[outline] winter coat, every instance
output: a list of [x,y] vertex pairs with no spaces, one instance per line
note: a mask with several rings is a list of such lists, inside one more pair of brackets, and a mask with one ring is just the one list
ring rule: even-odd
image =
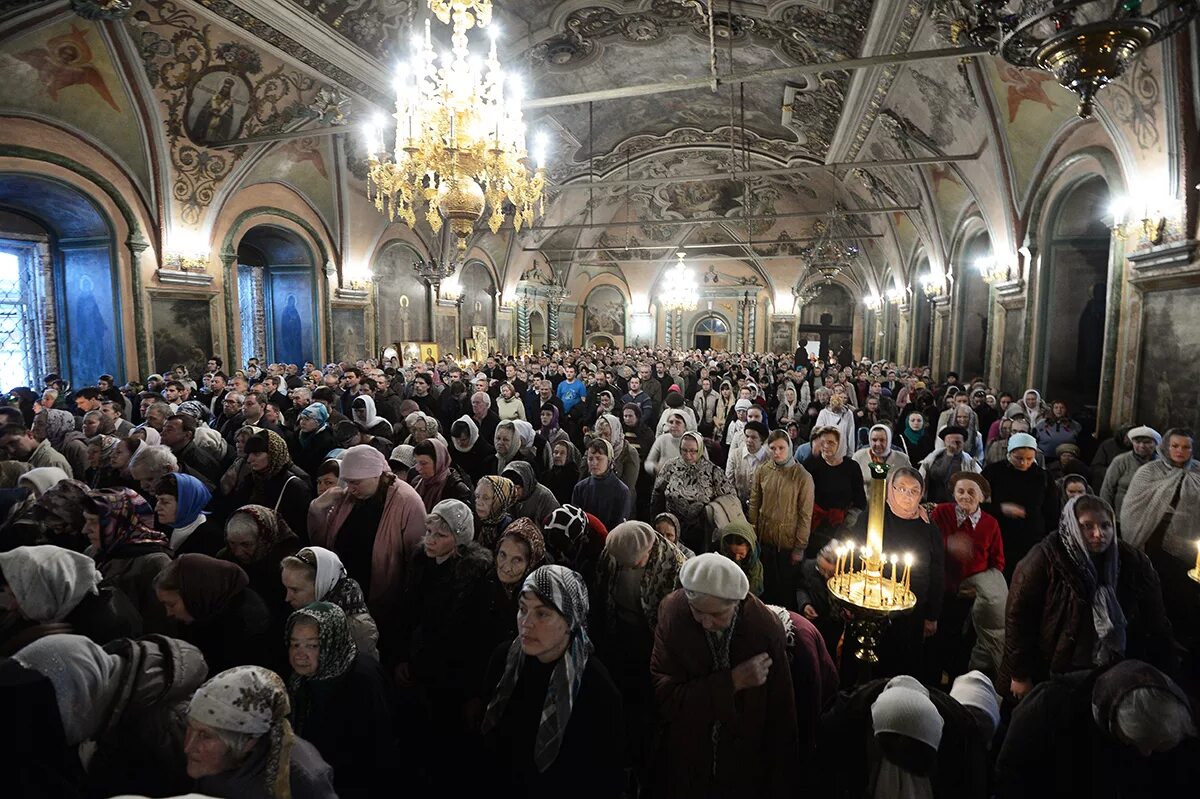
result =
[[271,614],[263,600],[253,589],[247,587],[233,597],[212,617],[178,627],[178,636],[200,649],[212,675],[237,665],[257,665],[269,668],[278,668],[276,653],[282,642],[271,635],[275,631]]
[[98,594],[87,594],[60,622],[34,623],[15,613],[6,614],[0,629],[0,657],[11,656],[33,641],[48,635],[63,633],[82,635],[101,645],[123,638],[137,638],[142,634],[143,626],[141,615],[121,590],[111,586],[100,587]]
[[335,439],[331,428],[327,425],[322,429],[311,435],[306,444],[301,443],[298,435],[290,449],[295,465],[311,478],[316,475],[319,468],[325,461],[328,453],[337,447]]
[[633,515],[632,492],[612,470],[600,477],[589,476],[577,483],[572,492],[570,503],[595,516],[610,530]]
[[226,506],[230,515],[238,508],[248,504],[260,505],[277,512],[302,541],[307,542],[307,509],[314,496],[312,485],[309,475],[295,464],[291,464],[265,479],[260,479],[248,470],[246,476],[226,499]]
[[[784,630],[775,615],[753,595],[741,601],[729,648],[729,669],[715,669],[712,649],[704,630],[694,619],[684,590],[673,591],[661,604],[650,667],[662,729],[657,753],[653,756],[656,770],[652,795],[666,799],[783,799],[794,795],[796,779],[794,764],[798,750],[798,734],[790,669],[770,668],[765,685],[734,693],[731,668],[765,651],[777,665],[787,663]],[[714,725],[719,723],[719,735],[714,753]]]
[[43,440],[33,451],[27,461],[31,468],[57,467],[63,470],[70,479],[75,473],[68,459],[52,447],[49,440]]
[[[1072,564],[1057,532],[1046,536],[1017,567],[1010,586],[1007,610],[1004,658],[996,688],[1006,692],[1012,679],[1040,682],[1055,674],[1090,668],[1096,639],[1091,601],[1076,567]],[[1120,566],[1116,586],[1117,597],[1127,621],[1125,657],[1145,660],[1170,674],[1175,669],[1174,640],[1163,602],[1159,578],[1147,556],[1118,539],[1113,544],[1119,547]]]
[[1141,459],[1131,450],[1116,456],[1106,470],[1103,481],[1100,485],[1099,496],[1110,504],[1114,509],[1117,519],[1120,518],[1121,510],[1126,494],[1136,472],[1141,466],[1157,458],[1157,453],[1153,453],[1149,458]]
[[790,461],[781,467],[768,456],[767,461],[756,470],[752,481],[749,508],[749,520],[756,530],[760,542],[782,551],[803,551],[807,545],[811,529],[814,494],[814,483],[812,477],[805,468]]
[[[204,796],[244,799],[274,799],[274,794],[268,791],[265,781],[265,774],[270,746],[269,736],[262,736],[247,759],[235,769],[215,775],[198,779],[195,784],[196,791]],[[314,746],[297,735],[292,744],[290,762],[290,791],[292,799],[339,799],[333,786],[333,772]]]
[[144,553],[111,559],[97,566],[104,578],[101,586],[112,586],[122,591],[142,619],[145,629],[153,631],[161,630],[166,619],[165,612],[157,598],[153,585],[158,574],[170,564],[172,558],[167,549],[147,546]]
[[535,470],[531,464],[523,461],[513,461],[505,470],[504,476],[521,485],[525,498],[514,504],[510,510],[510,514],[514,519],[528,517],[540,525],[556,509],[562,505],[548,488],[538,482]]
[[[981,508],[999,521],[1003,540],[1006,564],[1005,575],[1010,578],[1020,561],[1049,531],[1057,528],[1059,513],[1059,503],[1057,491],[1045,470],[1035,465],[1021,473],[1006,460],[988,466],[982,471],[992,490],[990,500],[982,504]],[[1003,515],[1001,507],[1005,502],[1012,502],[1024,507],[1026,515],[1023,519]]]
[[80,431],[67,431],[58,446],[58,450],[68,461],[73,469],[67,475],[73,474],[78,477],[84,475],[88,471],[87,460],[87,445],[85,437]]

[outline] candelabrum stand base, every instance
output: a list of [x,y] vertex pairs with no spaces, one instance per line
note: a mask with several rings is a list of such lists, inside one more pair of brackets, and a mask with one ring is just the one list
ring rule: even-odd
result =
[[910,613],[916,607],[916,597],[910,590],[899,588],[894,594],[888,581],[874,577],[870,580],[861,580],[863,573],[848,576],[844,575],[829,579],[828,585],[836,606],[842,610],[847,618],[845,634],[843,639],[842,670],[844,674],[851,674],[858,678],[846,682],[852,685],[872,679],[874,666],[879,662],[877,647],[892,618]]
[[1187,575],[1190,579],[1196,582],[1200,583],[1200,571],[1195,568],[1188,570]]

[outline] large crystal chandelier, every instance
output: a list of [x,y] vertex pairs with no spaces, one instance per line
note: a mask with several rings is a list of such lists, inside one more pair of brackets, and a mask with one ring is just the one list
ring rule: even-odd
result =
[[688,312],[694,310],[698,306],[699,294],[695,278],[691,271],[684,263],[685,253],[680,251],[676,253],[677,261],[675,265],[665,276],[665,288],[660,301],[661,306],[669,312]]
[[1129,63],[1147,48],[1183,29],[1200,11],[1200,0],[1009,0],[976,0],[973,19],[966,21],[970,38],[978,45],[988,47],[1016,67],[1039,69],[1053,74],[1059,83],[1079,96],[1078,115],[1083,119],[1091,116],[1097,92],[1123,74]]
[[545,180],[542,148],[536,153],[537,167],[533,171],[526,149],[526,131],[521,112],[522,90],[516,77],[503,71],[497,56],[495,28],[487,61],[471,56],[467,33],[472,27],[490,28],[492,0],[428,0],[430,9],[442,23],[453,25],[452,50],[436,56],[428,19],[423,38],[415,38],[413,58],[398,69],[395,81],[396,102],[394,147],[388,152],[385,126],[381,118],[368,129],[369,163],[368,196],[389,219],[401,218],[410,228],[416,225],[418,208],[424,207],[425,219],[436,234],[445,220],[456,237],[459,251],[466,250],[467,240],[486,210],[491,231],[497,232],[509,212],[517,231],[542,211]]
[[843,205],[837,203],[825,221],[819,220],[814,223],[814,230],[817,234],[817,239],[812,245],[802,248],[800,254],[808,269],[821,275],[827,282],[831,282],[843,271],[853,264],[860,252],[859,246],[853,243],[854,233],[846,222]]

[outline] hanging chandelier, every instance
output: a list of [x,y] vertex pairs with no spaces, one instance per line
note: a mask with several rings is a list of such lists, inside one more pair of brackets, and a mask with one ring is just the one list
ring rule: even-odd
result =
[[975,44],[989,48],[1015,67],[1039,69],[1053,74],[1060,84],[1079,96],[1078,113],[1079,118],[1091,117],[1097,92],[1122,75],[1131,61],[1151,46],[1182,30],[1200,11],[1200,0],[1005,0],[976,0],[974,19],[967,21],[968,35]]
[[796,306],[802,307],[812,303],[821,294],[821,286],[818,284],[811,284],[805,287],[798,285],[793,287],[792,291]]
[[826,222],[818,219],[813,228],[817,235],[816,241],[811,245],[800,249],[800,255],[808,269],[821,275],[826,283],[830,283],[843,271],[853,264],[860,252],[859,246],[853,243],[854,231],[850,230],[844,215],[844,208],[840,203],[836,203]]
[[676,253],[677,261],[675,265],[665,277],[666,287],[660,302],[661,306],[669,312],[686,312],[694,310],[698,306],[699,294],[694,275],[684,262],[685,254],[682,250]]
[[433,258],[426,260],[418,260],[413,263],[413,270],[417,278],[433,288],[435,292],[439,291],[440,285],[454,275],[458,265],[452,260],[438,260]]
[[[367,194],[381,213],[415,227],[419,208],[434,233],[440,233],[444,220],[456,237],[458,250],[466,251],[467,240],[487,210],[489,230],[496,234],[509,213],[516,231],[542,213],[545,181],[543,143],[538,143],[535,168],[530,165],[521,108],[522,94],[518,78],[503,71],[497,56],[495,28],[491,28],[491,0],[428,0],[430,9],[442,24],[452,24],[452,50],[436,56],[428,18],[423,38],[414,39],[412,59],[398,68],[395,80],[395,143],[388,152],[385,121],[380,117],[366,132],[370,152]],[[471,55],[467,31],[478,26],[491,32],[491,48],[485,63]]]

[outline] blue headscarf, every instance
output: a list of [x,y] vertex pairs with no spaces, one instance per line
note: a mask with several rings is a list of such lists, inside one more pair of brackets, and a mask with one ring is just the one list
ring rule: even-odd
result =
[[328,426],[329,415],[329,411],[323,403],[317,402],[313,402],[304,408],[300,414],[300,418],[310,418],[318,421],[318,428],[311,433],[307,433],[301,430],[299,433],[299,440],[302,446],[307,447],[311,438]]
[[185,527],[195,521],[212,498],[211,492],[200,480],[188,474],[182,473],[175,473],[177,509],[176,518],[173,527],[177,529]]

